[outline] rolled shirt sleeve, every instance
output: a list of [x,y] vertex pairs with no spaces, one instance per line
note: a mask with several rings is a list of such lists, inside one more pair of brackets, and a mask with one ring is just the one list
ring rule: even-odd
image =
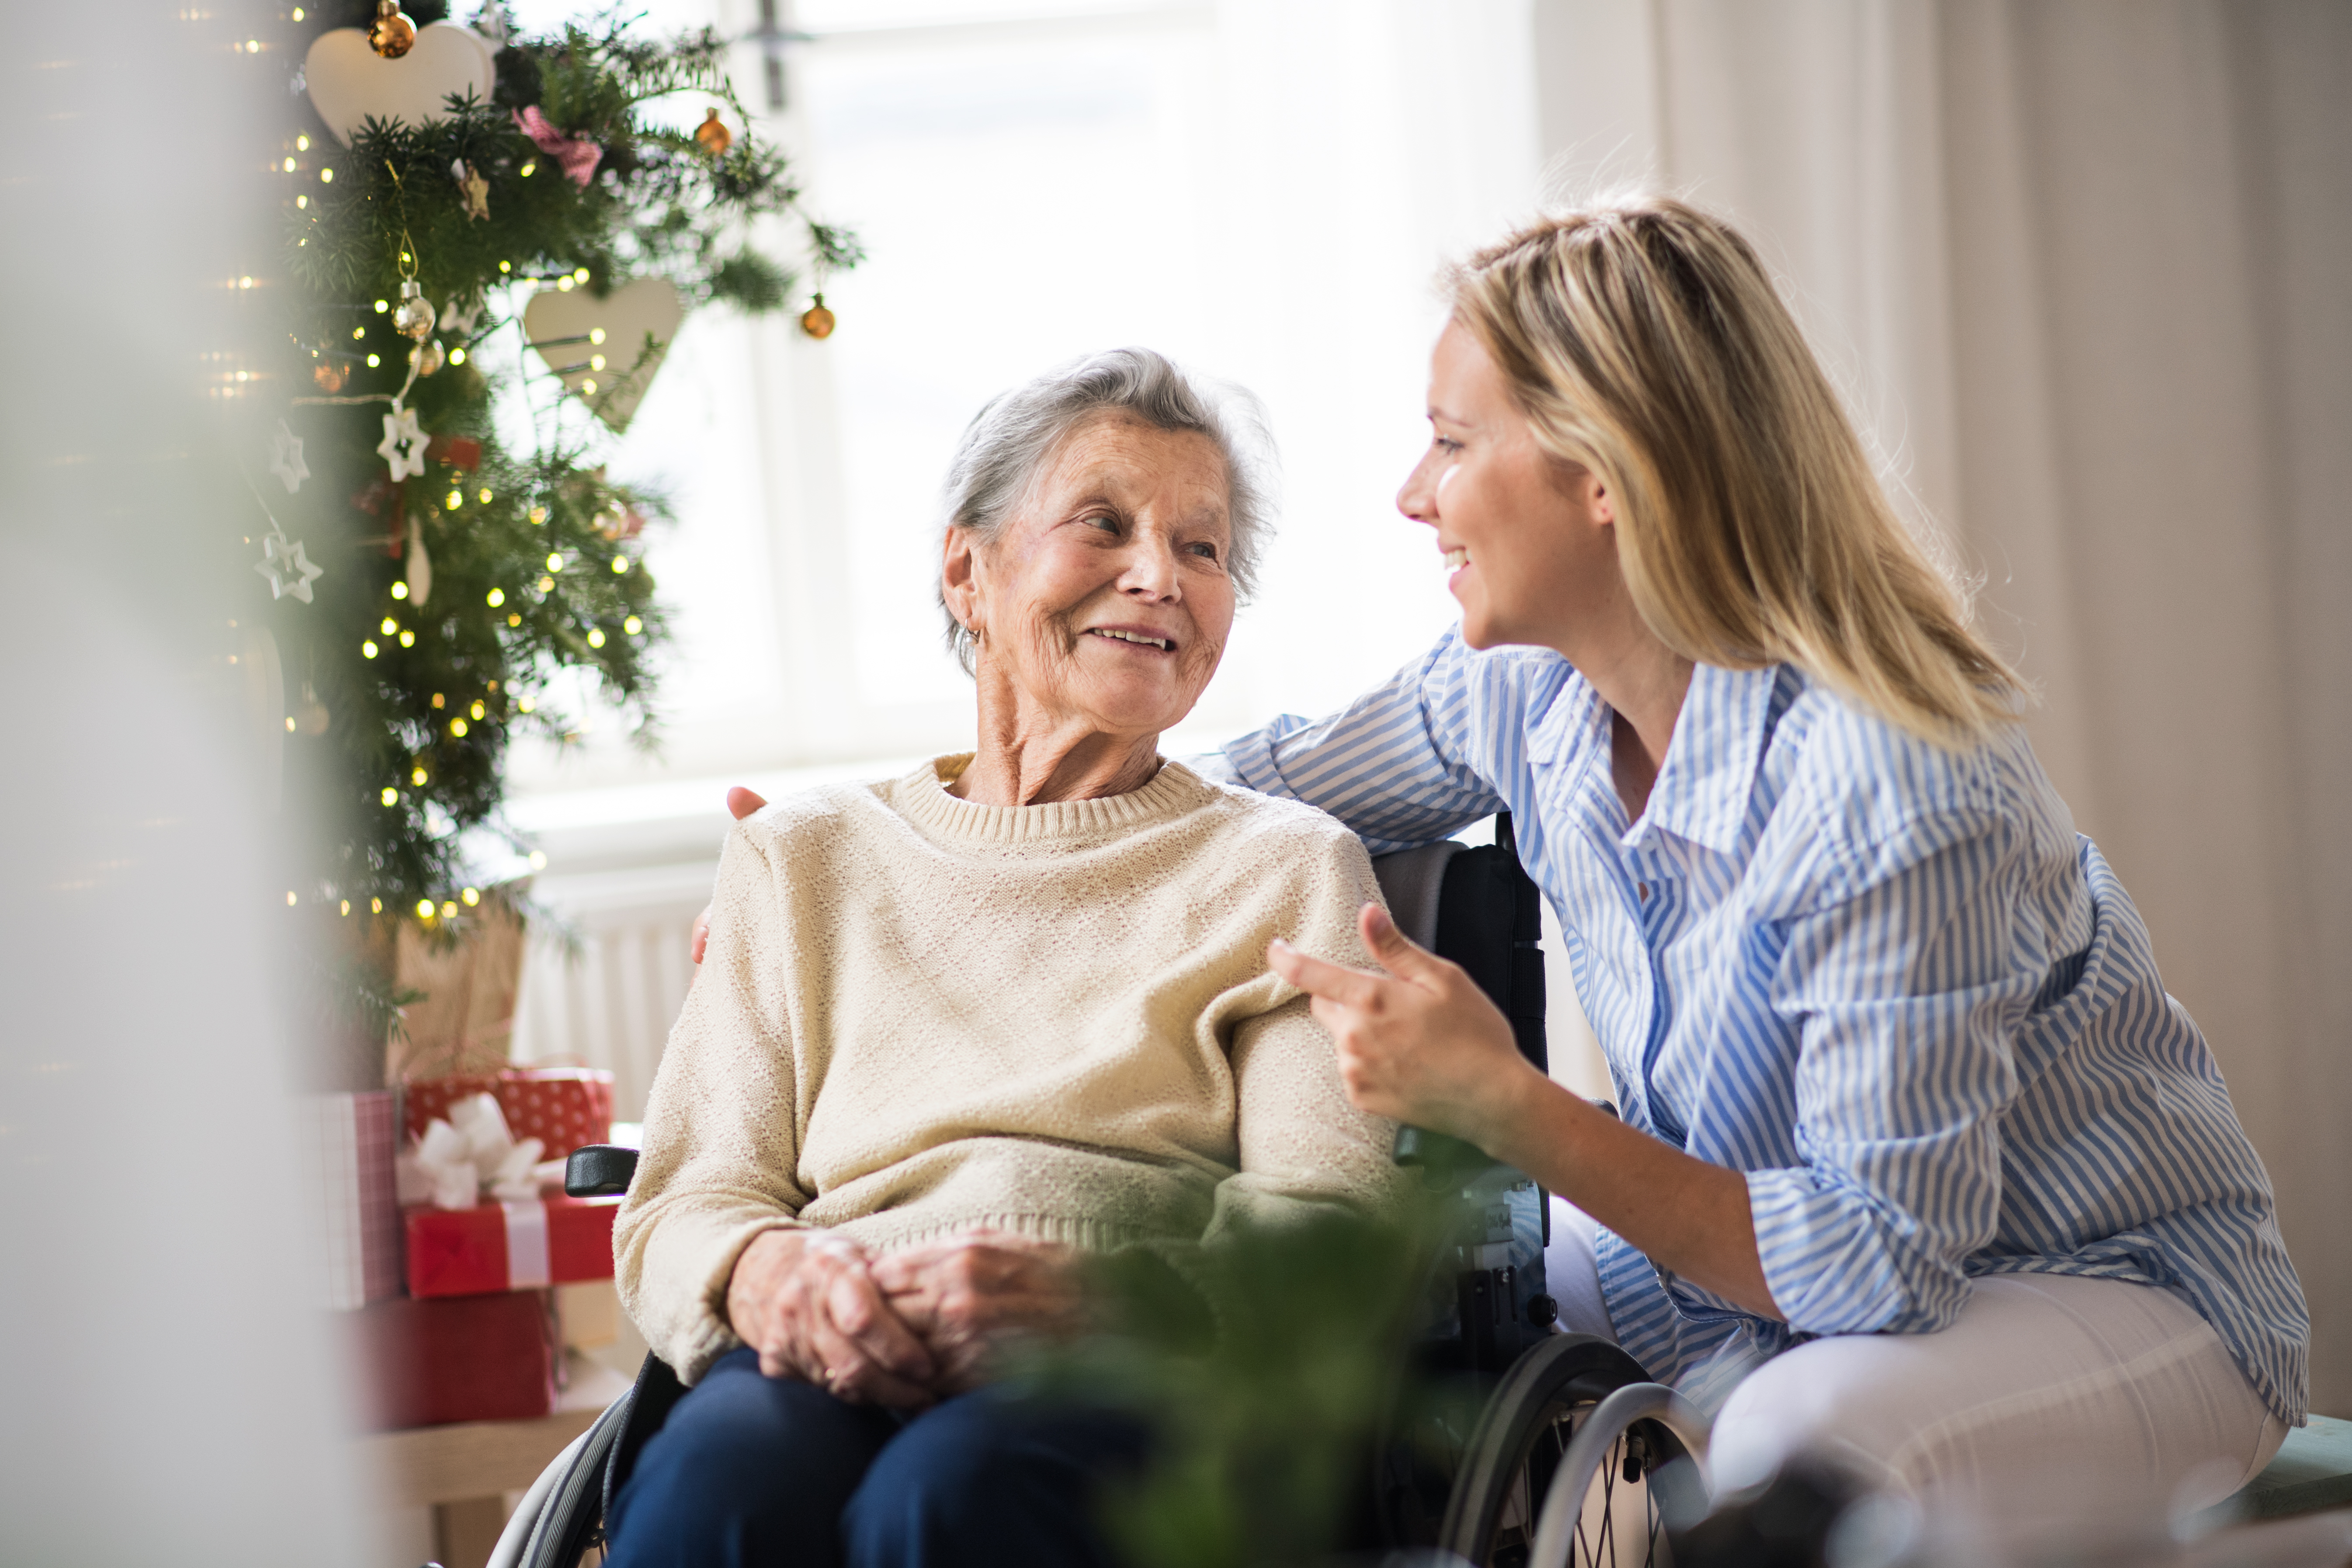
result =
[[1316,722],[1288,713],[1203,759],[1203,772],[1266,795],[1305,801],[1340,819],[1377,855],[1436,841],[1504,808],[1499,793],[1473,761],[1480,735],[1517,732],[1517,723],[1500,724],[1485,711],[1497,696],[1509,700],[1519,688],[1486,679],[1482,658],[1449,631],[1429,652],[1339,711]]

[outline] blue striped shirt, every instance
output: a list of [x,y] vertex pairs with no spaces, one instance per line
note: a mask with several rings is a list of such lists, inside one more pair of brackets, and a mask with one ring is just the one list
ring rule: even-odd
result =
[[1232,781],[1318,805],[1355,828],[1374,854],[1440,838],[1500,808],[1512,811],[1520,856],[1558,911],[1580,997],[1604,1050],[1624,1120],[1700,1158],[1746,1173],[1762,1268],[1786,1323],[1760,1318],[1660,1268],[1606,1230],[1599,1251],[1604,1293],[1622,1342],[1654,1372],[1709,1400],[1801,1334],[1931,1331],[1951,1324],[1979,1275],[2037,1271],[2119,1279],[2173,1289],[2213,1324],[2271,1409],[2293,1424],[2305,1407],[2309,1316],[2275,1221],[2271,1188],[2197,1026],[2162,987],[2144,922],[2095,846],[2080,837],[2020,731],[1963,754],[1923,743],[1783,665],[1748,672],[1698,666],[1643,816],[1630,825],[1612,780],[1609,709],[1564,659],[1545,649],[1469,650],[1450,632],[1432,652],[1338,714],[1314,724],[1289,715],[1223,749]]

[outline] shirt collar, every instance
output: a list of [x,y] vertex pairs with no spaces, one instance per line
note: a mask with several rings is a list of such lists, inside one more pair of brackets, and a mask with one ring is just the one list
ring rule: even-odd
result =
[[1648,830],[1663,830],[1722,854],[1733,853],[1746,816],[1778,672],[1777,667],[1738,671],[1703,663],[1695,665],[1691,682],[1676,721],[1664,763],[1654,784],[1643,817],[1627,837],[1628,844],[1639,844]]

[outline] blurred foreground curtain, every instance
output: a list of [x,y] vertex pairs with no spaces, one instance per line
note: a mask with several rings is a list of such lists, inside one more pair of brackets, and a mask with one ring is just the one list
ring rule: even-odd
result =
[[93,3],[11,8],[0,108],[0,1563],[331,1568],[357,1562],[359,1487],[339,1433],[344,1377],[332,1352],[294,1138],[297,1065],[320,1049],[286,1006],[295,921],[270,848],[306,829],[278,786],[283,700],[276,658],[239,619],[253,590],[260,513],[238,470],[269,484],[268,425],[246,415],[249,370],[279,360],[255,322],[282,244],[263,173],[289,75],[278,11],[230,5],[179,8]]
[[2099,839],[2147,915],[2168,986],[2202,1025],[2276,1184],[2284,1230],[2315,1312],[2315,1406],[2352,1415],[2352,816],[2342,808],[2352,775],[2352,5],[2332,0],[1538,0],[1536,25],[1543,140],[1557,195],[1628,183],[1682,193],[1739,221],[1782,274],[1807,327],[1910,492],[1906,500],[1985,580],[1979,616],[2042,689],[2033,739],[2083,830]]

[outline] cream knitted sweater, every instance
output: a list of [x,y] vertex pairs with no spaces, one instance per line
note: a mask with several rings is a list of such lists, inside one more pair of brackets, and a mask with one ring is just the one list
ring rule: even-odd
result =
[[1146,1243],[1178,1268],[1234,1219],[1276,1221],[1308,1204],[1377,1201],[1391,1189],[1391,1127],[1346,1103],[1328,1037],[1263,956],[1276,934],[1337,962],[1364,965],[1355,912],[1379,893],[1363,847],[1345,827],[1313,808],[1213,784],[1171,762],[1142,789],[1114,797],[1022,807],[972,805],[945,791],[969,759],[954,756],[887,784],[823,788],[764,810],[732,831],[720,862],[706,960],[668,1042],[652,1090],[639,1170],[615,1225],[616,1273],[623,1301],[654,1349],[689,1383],[736,1343],[723,1309],[735,1258],[764,1229],[835,1226],[880,1252],[977,1226],[1004,1227],[1097,1251]]

